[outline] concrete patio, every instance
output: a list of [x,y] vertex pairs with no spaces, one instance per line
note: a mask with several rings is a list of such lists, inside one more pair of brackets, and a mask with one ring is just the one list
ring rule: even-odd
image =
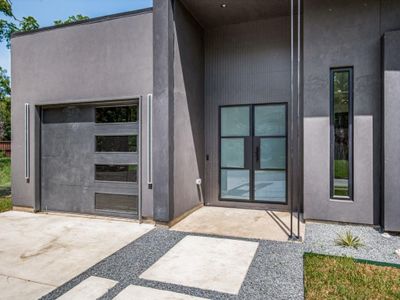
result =
[[152,225],[140,225],[133,222],[90,218],[74,216],[37,214],[22,212],[12,211],[0,214],[0,288],[1,292],[0,299],[37,299],[81,273],[108,256],[125,246],[152,229]]
[[[283,212],[267,210],[256,210],[205,206],[197,210],[171,228],[172,230],[190,233],[196,233],[234,237],[241,238],[269,240],[282,241],[287,241],[290,234],[290,212]],[[304,237],[305,226],[304,222],[300,222],[300,236]],[[293,217],[293,230],[296,235],[297,232],[297,218]]]

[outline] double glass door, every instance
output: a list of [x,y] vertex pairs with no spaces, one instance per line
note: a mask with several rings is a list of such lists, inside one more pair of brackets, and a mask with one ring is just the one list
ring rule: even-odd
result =
[[287,104],[264,104],[262,105],[249,105],[227,106],[220,107],[220,111],[219,166],[219,200],[248,201],[283,204],[287,204]]

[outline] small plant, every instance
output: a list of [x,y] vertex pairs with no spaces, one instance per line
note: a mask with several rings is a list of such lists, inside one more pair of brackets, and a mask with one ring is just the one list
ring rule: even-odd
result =
[[364,246],[364,245],[361,241],[361,240],[358,236],[354,236],[350,231],[348,231],[343,235],[339,235],[338,233],[338,237],[335,241],[335,243],[337,246],[346,247],[351,247],[357,249],[360,247]]

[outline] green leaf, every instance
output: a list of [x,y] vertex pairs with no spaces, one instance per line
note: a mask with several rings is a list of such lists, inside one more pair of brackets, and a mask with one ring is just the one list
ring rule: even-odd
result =
[[8,0],[0,0],[0,11],[4,14],[9,17],[14,17],[12,10],[11,2]]
[[66,20],[55,20],[54,23],[55,25],[59,25],[68,24],[80,21],[89,19],[89,17],[88,16],[84,16],[80,14],[77,15],[68,17]]
[[31,16],[27,16],[29,17],[23,17],[22,21],[20,21],[20,27],[19,31],[26,32],[26,31],[30,31],[38,29],[40,27],[39,24],[35,18]]

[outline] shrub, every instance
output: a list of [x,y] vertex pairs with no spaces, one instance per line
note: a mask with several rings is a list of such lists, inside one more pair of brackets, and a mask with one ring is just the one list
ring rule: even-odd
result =
[[350,231],[348,231],[343,235],[339,235],[338,233],[338,237],[335,241],[335,244],[339,246],[346,247],[351,247],[357,249],[360,247],[364,246],[364,245],[361,240],[358,236],[354,236]]

